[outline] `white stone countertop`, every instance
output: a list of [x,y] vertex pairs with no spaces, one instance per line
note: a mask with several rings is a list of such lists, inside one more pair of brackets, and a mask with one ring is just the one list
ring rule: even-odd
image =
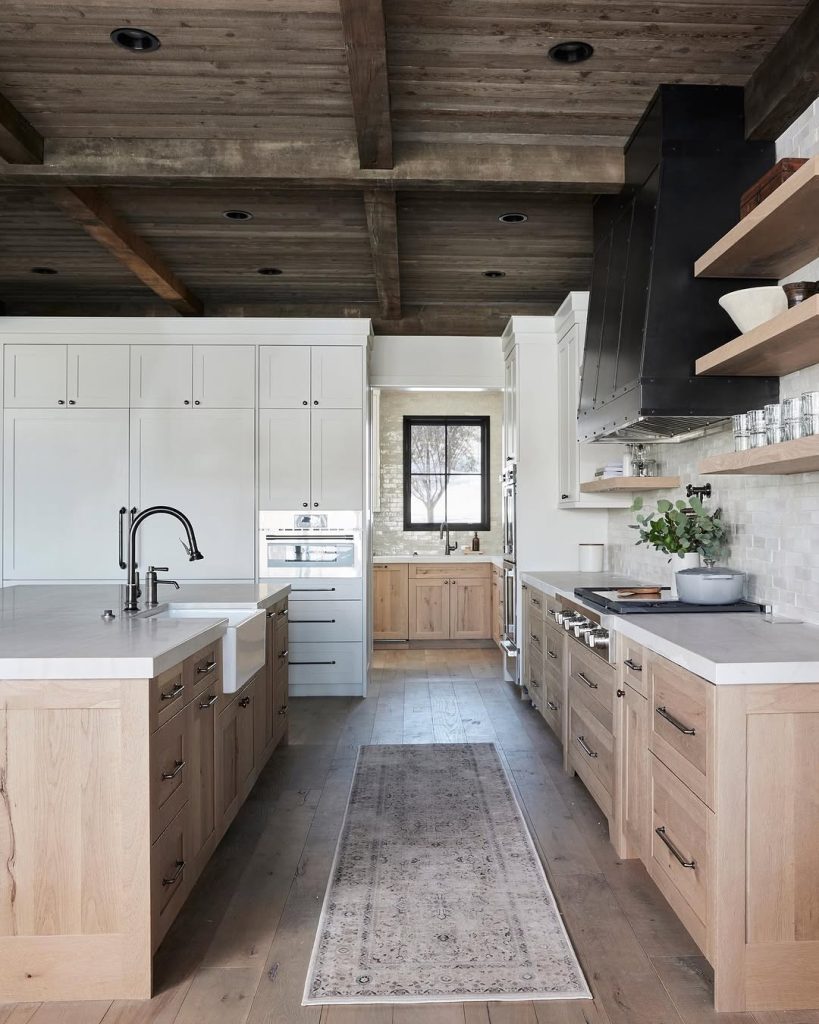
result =
[[[208,609],[265,608],[287,595],[290,587],[267,584],[192,584],[170,591],[168,606],[203,609],[201,619],[149,617],[122,613],[123,588],[117,584],[22,585],[0,588],[0,679],[152,678],[225,634],[227,621]],[[113,609],[116,618],[107,622],[100,617],[105,609]]]
[[373,555],[372,560],[374,564],[435,564],[468,563],[473,562],[484,563],[488,562],[495,565],[502,566],[504,558],[500,555],[480,552],[468,555],[460,554],[453,554],[448,556],[440,555],[439,556],[422,554],[414,555]]
[[[608,614],[585,604],[599,615],[603,626],[632,640],[717,685],[800,683],[819,683],[819,627],[804,623],[770,620],[761,613],[674,613],[622,615]],[[550,596],[564,596],[583,606],[574,595],[575,587],[612,587],[635,584],[634,579],[607,573],[577,573],[522,572],[521,581]]]

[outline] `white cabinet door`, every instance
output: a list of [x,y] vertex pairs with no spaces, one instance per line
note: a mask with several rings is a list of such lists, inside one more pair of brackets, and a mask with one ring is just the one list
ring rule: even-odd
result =
[[309,507],[310,502],[311,416],[309,409],[260,410],[259,422],[259,507],[268,510],[298,510]]
[[255,405],[255,346],[214,345],[210,346],[199,345],[194,347],[193,358],[193,405],[205,408],[244,408],[253,409]]
[[178,408],[191,406],[192,400],[192,347],[188,345],[133,345],[131,349],[131,406],[135,408]]
[[180,523],[170,517],[157,515],[146,521],[140,529],[138,558],[142,572],[151,564],[168,566],[172,579],[250,579],[255,577],[254,418],[253,410],[202,410],[193,415],[184,410],[134,410],[131,427],[131,502],[141,510],[153,505],[165,504],[177,508],[191,520],[204,560],[190,563],[178,539],[185,537]]
[[312,348],[311,361],[311,406],[347,409],[361,409],[363,405],[363,351],[360,347],[344,346],[316,346]]
[[125,345],[72,345],[68,345],[67,376],[67,394],[68,404],[84,408],[129,408],[129,347]]
[[504,414],[503,431],[503,451],[504,463],[516,462],[518,455],[518,420],[517,397],[517,353],[515,348],[506,356],[505,365],[503,416]]
[[332,510],[357,510],[363,508],[363,459],[362,414],[360,410],[324,409],[312,410],[311,433],[311,508]]
[[128,503],[128,410],[75,410],[68,414],[61,410],[37,410],[7,410],[5,414],[4,463],[4,577],[11,580],[82,579],[122,580],[122,573],[118,565],[118,509]]
[[11,408],[55,408],[66,404],[66,345],[6,345],[5,350],[5,382],[4,386],[5,406]]
[[561,503],[577,501],[580,497],[578,475],[579,449],[577,440],[576,421],[578,390],[577,353],[578,343],[576,327],[571,329],[561,340],[558,346],[558,475],[559,499]]
[[260,358],[260,383],[259,402],[260,408],[307,408],[310,404],[311,370],[311,351],[309,346],[261,346],[259,350]]

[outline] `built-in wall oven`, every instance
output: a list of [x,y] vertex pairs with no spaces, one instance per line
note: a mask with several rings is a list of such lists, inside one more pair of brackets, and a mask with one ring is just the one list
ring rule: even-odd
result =
[[361,513],[344,511],[320,513],[305,513],[297,511],[262,511],[259,517],[259,578],[304,577],[362,577],[362,542]]

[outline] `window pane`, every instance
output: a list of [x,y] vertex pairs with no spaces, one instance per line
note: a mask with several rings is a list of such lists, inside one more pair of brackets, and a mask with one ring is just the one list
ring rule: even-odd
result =
[[481,473],[481,427],[477,425],[461,425],[451,425],[447,428],[448,436],[448,468],[451,473]]
[[410,477],[411,499],[410,504],[411,520],[415,523],[426,523],[441,522],[445,517],[445,477],[441,475],[414,475]]
[[449,523],[479,523],[481,519],[481,477],[476,475],[470,476],[450,476],[448,481],[447,496],[447,510]]
[[446,429],[445,425],[423,424],[413,424],[410,433],[410,472],[428,474],[443,473],[445,469],[446,449]]

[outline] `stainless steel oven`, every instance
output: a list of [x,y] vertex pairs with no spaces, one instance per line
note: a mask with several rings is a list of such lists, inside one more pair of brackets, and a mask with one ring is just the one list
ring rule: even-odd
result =
[[362,577],[362,543],[361,514],[357,512],[332,512],[317,514],[292,511],[262,511],[259,520],[259,578],[303,577]]

